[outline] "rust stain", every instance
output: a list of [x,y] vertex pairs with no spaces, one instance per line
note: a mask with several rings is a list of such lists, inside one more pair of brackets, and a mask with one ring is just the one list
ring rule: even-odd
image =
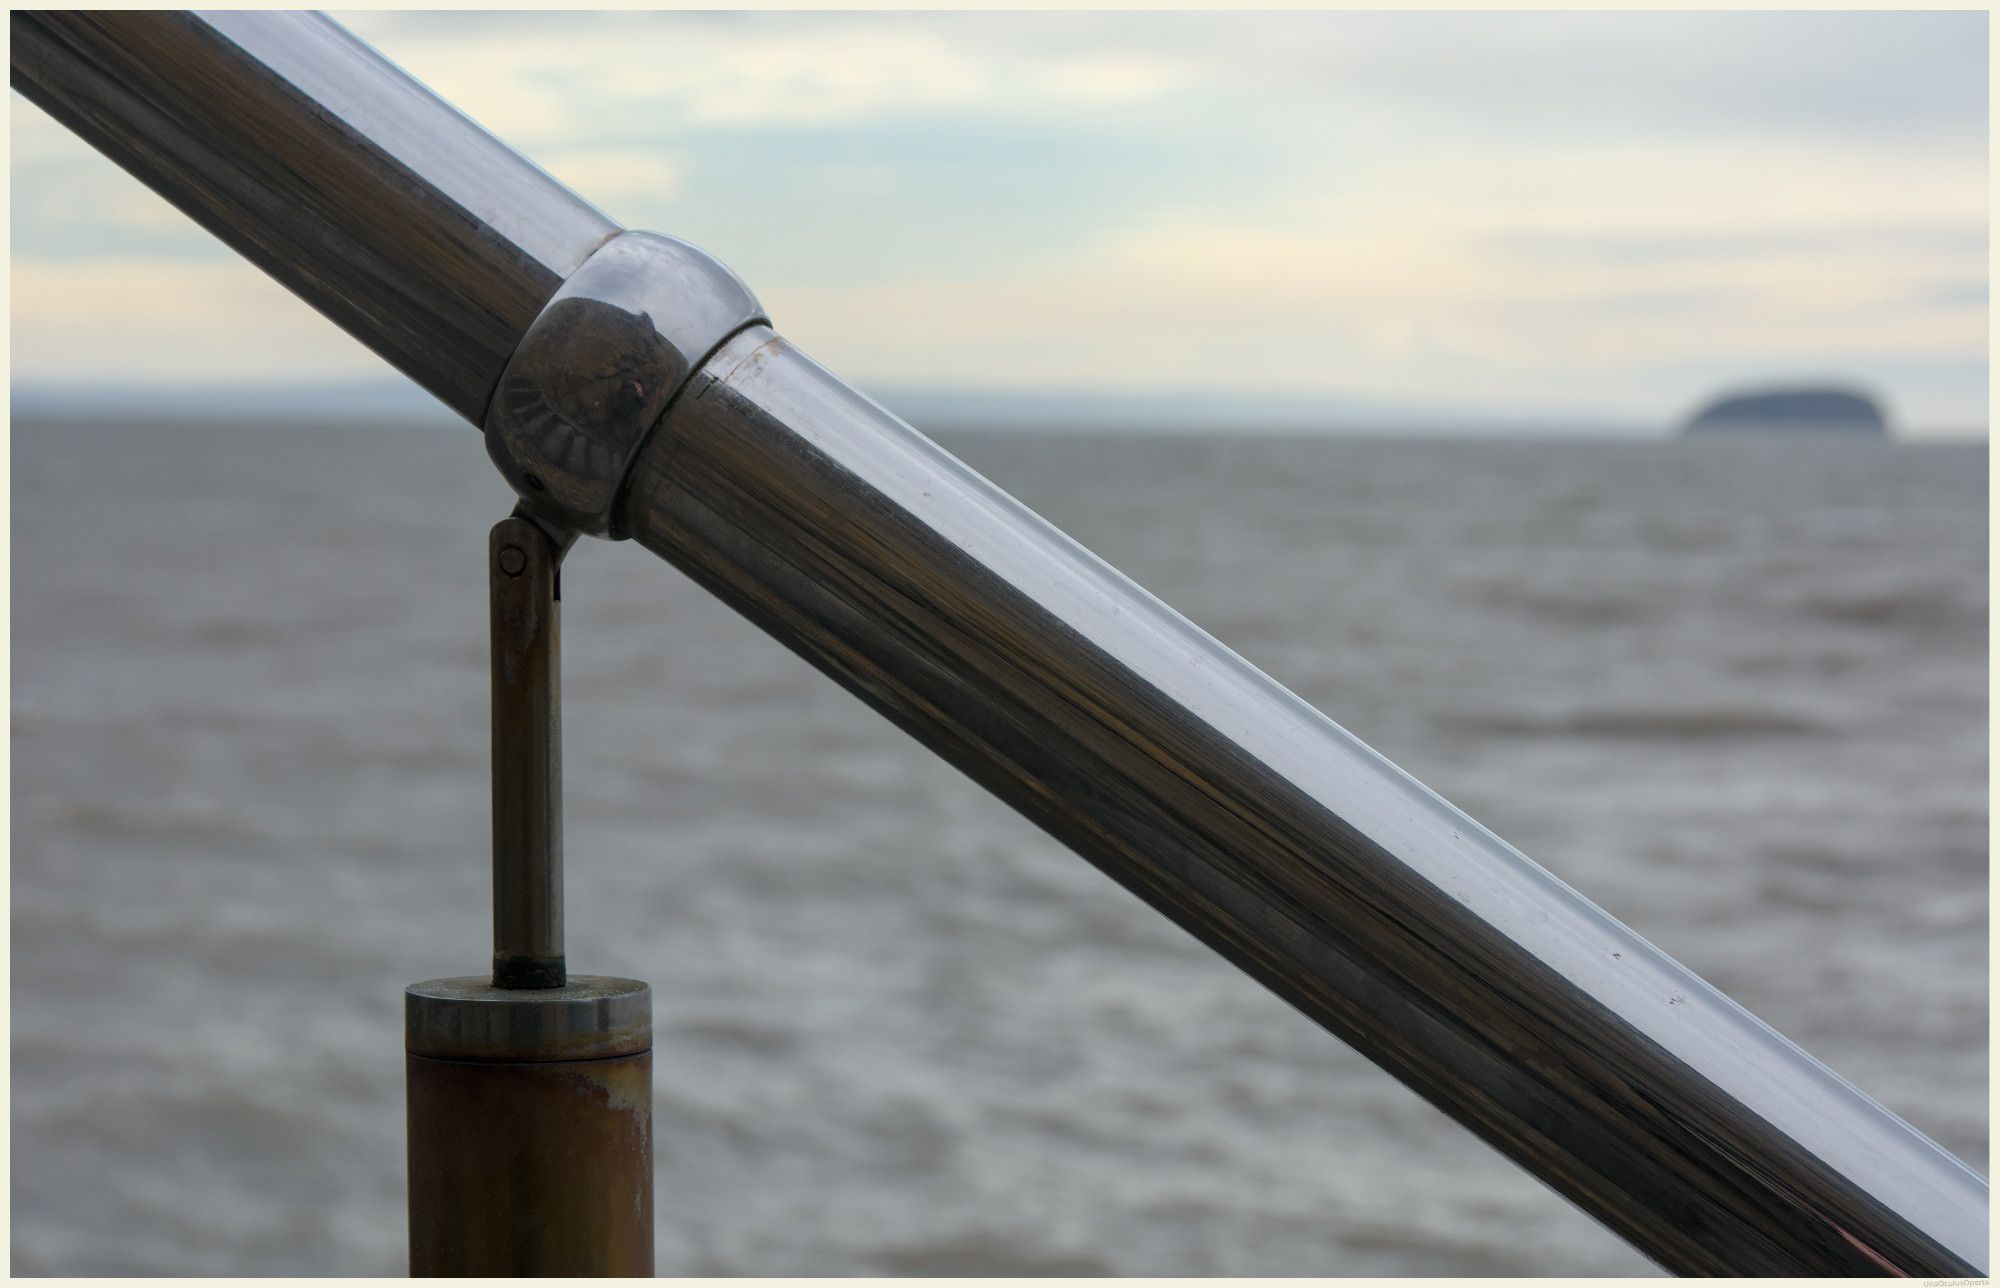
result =
[[651,1058],[649,1053],[605,1059],[533,1063],[479,1063],[406,1056],[411,1274],[417,1276],[651,1276],[653,1272]]

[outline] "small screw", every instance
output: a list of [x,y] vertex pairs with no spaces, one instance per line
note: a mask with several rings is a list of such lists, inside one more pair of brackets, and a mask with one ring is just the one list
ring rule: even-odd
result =
[[524,551],[512,544],[502,548],[498,556],[498,563],[501,570],[510,577],[519,576],[525,569],[527,559]]

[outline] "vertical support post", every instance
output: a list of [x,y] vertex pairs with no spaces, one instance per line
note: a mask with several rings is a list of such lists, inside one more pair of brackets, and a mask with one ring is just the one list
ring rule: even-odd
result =
[[494,932],[493,984],[504,989],[560,988],[566,980],[563,926],[560,707],[560,615],[558,570],[561,553],[539,525],[516,514],[495,525],[489,535],[493,912]]
[[650,1276],[653,1272],[650,989],[640,981],[568,974],[563,938],[558,567],[570,540],[517,515],[496,525],[489,537],[488,568],[492,665],[493,901],[494,948],[491,975],[432,980],[410,987],[405,995],[410,1265],[414,1276]]
[[558,990],[497,990],[482,977],[433,980],[405,993],[410,1273],[418,1277],[651,1276],[653,1272],[650,991],[638,981],[579,976]]

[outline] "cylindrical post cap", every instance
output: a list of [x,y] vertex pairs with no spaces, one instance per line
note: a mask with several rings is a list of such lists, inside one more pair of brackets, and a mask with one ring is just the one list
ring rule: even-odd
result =
[[517,990],[495,988],[486,976],[433,979],[406,989],[406,1049],[410,1055],[458,1061],[532,1062],[580,1060],[637,1054],[651,1049],[651,993],[647,984],[632,979],[572,975],[564,988]]

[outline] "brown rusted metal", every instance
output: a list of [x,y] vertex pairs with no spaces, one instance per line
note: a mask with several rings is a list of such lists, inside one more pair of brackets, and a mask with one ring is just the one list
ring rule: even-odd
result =
[[474,1062],[406,1055],[410,1264],[413,1276],[652,1276],[653,1268],[651,1052],[601,1059],[534,1062]]

